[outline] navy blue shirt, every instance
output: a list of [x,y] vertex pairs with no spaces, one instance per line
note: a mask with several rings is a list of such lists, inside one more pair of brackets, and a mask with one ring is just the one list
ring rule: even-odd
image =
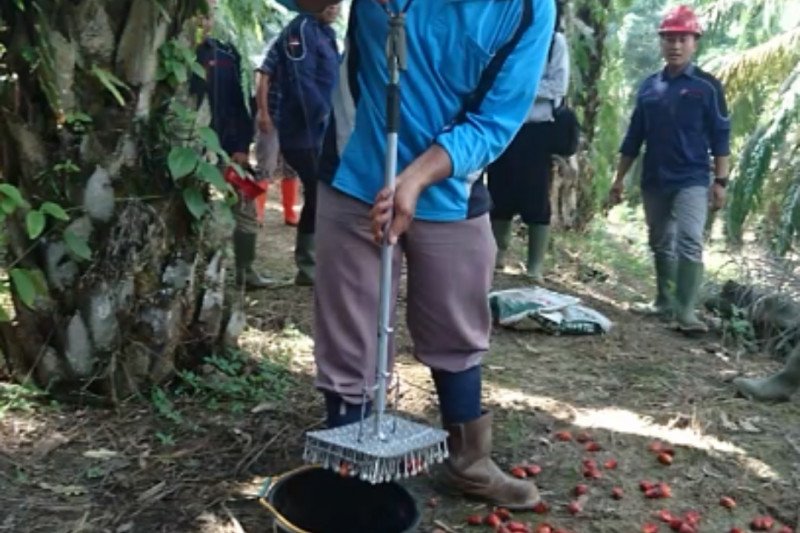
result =
[[217,133],[222,148],[230,155],[236,152],[247,153],[254,134],[252,114],[246,103],[241,82],[241,59],[237,50],[231,45],[212,38],[207,38],[196,49],[197,61],[206,70],[206,80],[195,76],[192,80],[192,92],[198,99],[198,106],[204,96],[208,96],[211,115],[211,128]]
[[[275,46],[278,56],[276,64],[272,64],[273,72],[276,67],[280,95],[277,124],[282,148],[293,149],[320,149],[331,109],[331,96],[338,77],[339,57],[334,30],[311,15],[301,14],[294,18],[281,34]],[[272,61],[276,59],[268,54],[267,60]]]
[[675,77],[669,76],[666,69],[647,78],[640,86],[629,128],[620,149],[620,154],[633,158],[637,157],[643,143],[647,144],[642,175],[642,188],[673,190],[697,185],[708,186],[710,182],[710,156],[729,156],[730,122],[723,87],[715,77],[691,64]]

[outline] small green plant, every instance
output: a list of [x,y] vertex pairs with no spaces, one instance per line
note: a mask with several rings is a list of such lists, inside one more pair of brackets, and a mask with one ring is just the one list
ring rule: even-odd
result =
[[44,397],[45,393],[33,385],[27,384],[0,383],[0,418],[1,420],[8,411],[19,411],[28,412],[32,411],[40,400]]
[[173,446],[175,443],[175,438],[170,434],[159,431],[155,433],[155,436],[161,445],[166,446]]
[[93,122],[92,118],[85,113],[78,111],[69,111],[63,117],[63,125],[66,129],[75,134],[82,134],[86,133]]
[[181,381],[177,391],[203,400],[210,409],[225,407],[234,413],[242,412],[251,404],[266,401],[283,400],[293,381],[291,374],[286,365],[269,359],[256,360],[239,350],[229,349],[221,354],[212,354],[204,359],[206,371],[203,375],[190,371],[183,371],[178,374]]
[[165,391],[159,387],[154,387],[151,391],[151,402],[159,415],[177,424],[183,424],[183,418],[180,412],[175,407]]
[[206,74],[203,68],[196,60],[194,51],[184,43],[177,39],[172,39],[163,44],[159,50],[160,58],[158,69],[158,81],[165,81],[174,88],[185,84],[189,81],[189,77],[193,74],[201,78],[205,79]]
[[106,471],[102,468],[98,466],[89,466],[85,471],[85,477],[91,480],[96,479],[100,479],[106,475]]
[[743,308],[734,305],[731,310],[730,316],[723,321],[723,337],[726,341],[749,351],[755,349],[756,345],[756,335],[752,324],[747,315],[747,311]]

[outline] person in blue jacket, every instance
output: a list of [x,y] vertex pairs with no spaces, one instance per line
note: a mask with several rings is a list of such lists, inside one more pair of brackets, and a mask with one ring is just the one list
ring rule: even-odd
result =
[[300,14],[291,21],[281,34],[272,50],[275,54],[268,54],[262,67],[264,71],[273,71],[273,77],[277,85],[274,89],[280,95],[275,112],[280,147],[286,162],[299,176],[303,186],[304,203],[297,228],[295,251],[295,260],[298,270],[295,283],[301,286],[309,286],[314,284],[314,237],[315,227],[318,165],[323,138],[331,110],[331,97],[338,74],[339,58],[335,33],[331,25],[339,15],[339,6],[335,4],[327,7],[317,14]]
[[[234,162],[245,168],[249,168],[249,152],[254,133],[253,102],[246,102],[241,80],[241,56],[235,47],[210,35],[213,25],[213,15],[203,19],[204,38],[196,50],[197,61],[206,71],[205,80],[193,75],[191,86],[192,93],[198,98],[198,105],[207,97],[211,115],[210,126],[217,134],[222,148]],[[271,284],[272,280],[253,269],[256,252],[257,232],[260,227],[255,201],[240,194],[234,212],[236,223],[233,238],[236,283],[251,288],[262,288]]]
[[[314,350],[317,367],[316,385],[324,394],[330,428],[359,420],[364,388],[373,386],[376,374],[380,249],[384,226],[389,223],[387,239],[396,244],[396,267],[404,255],[407,268],[407,320],[415,357],[430,368],[438,399],[442,422],[449,435],[450,456],[442,469],[441,480],[456,491],[508,508],[529,508],[540,499],[534,482],[510,478],[492,460],[492,416],[481,405],[481,363],[488,350],[491,324],[488,301],[496,250],[489,221],[490,197],[479,177],[483,168],[502,153],[521,125],[534,98],[548,52],[554,26],[555,5],[552,0],[393,1],[355,0],[351,8],[346,48],[320,164],[317,219],[317,268],[315,284]],[[397,187],[394,191],[384,189],[384,158],[386,154],[387,39],[389,12],[404,12],[408,67],[401,76]],[[304,7],[319,8],[327,2],[300,2]],[[394,269],[394,291],[399,285],[400,268]]]
[[[629,127],[620,149],[621,156],[609,199],[609,206],[621,202],[624,178],[643,145],[647,146],[641,179],[642,196],[656,274],[656,300],[643,311],[671,320],[675,317],[677,329],[687,334],[704,333],[708,327],[695,315],[695,307],[703,276],[703,234],[709,207],[716,209],[723,207],[728,179],[730,123],[723,86],[715,77],[693,64],[692,59],[702,32],[699,22],[690,7],[679,6],[667,12],[659,28],[661,51],[666,64],[662,70],[648,77],[639,88]],[[713,157],[713,179],[710,162]]]

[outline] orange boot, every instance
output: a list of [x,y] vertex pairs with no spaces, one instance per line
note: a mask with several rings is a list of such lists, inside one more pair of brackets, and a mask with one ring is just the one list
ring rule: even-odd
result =
[[299,195],[300,181],[297,177],[293,178],[282,178],[281,183],[282,201],[285,224],[289,226],[297,226],[299,222],[299,218],[295,210],[296,201]]
[[263,192],[257,196],[253,200],[255,205],[256,211],[256,220],[261,224],[263,224],[265,219],[265,210],[268,197],[269,185],[270,184],[268,180],[264,180],[260,183],[263,188]]

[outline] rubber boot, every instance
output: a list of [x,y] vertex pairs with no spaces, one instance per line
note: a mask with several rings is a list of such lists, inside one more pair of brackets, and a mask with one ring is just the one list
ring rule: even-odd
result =
[[361,421],[362,409],[364,418],[369,417],[371,410],[371,402],[368,402],[364,405],[356,404],[352,404],[345,401],[338,395],[332,392],[324,391],[325,402],[326,406],[326,415],[327,427],[330,429]]
[[314,282],[315,259],[314,244],[314,233],[308,234],[298,232],[296,237],[295,260],[298,271],[295,280],[295,285],[302,286],[313,286]]
[[672,320],[675,309],[675,293],[677,264],[673,259],[656,256],[654,260],[656,279],[656,297],[654,302],[644,305],[634,305],[633,310],[642,314],[659,317],[665,320]]
[[281,186],[282,202],[284,217],[284,221],[287,226],[297,226],[299,222],[299,215],[296,213],[295,208],[296,202],[299,195],[300,181],[298,178],[285,178],[281,180]]
[[235,230],[233,234],[233,242],[235,261],[235,267],[236,271],[235,276],[236,285],[240,286],[243,285],[247,288],[264,288],[272,284],[273,280],[266,276],[263,276],[254,270],[252,266],[256,255],[255,250],[257,235]]
[[512,227],[512,220],[506,220],[492,219],[491,222],[492,230],[497,246],[497,252],[495,266],[495,270],[503,270],[506,265],[506,258],[511,237]]
[[549,240],[550,226],[543,224],[529,224],[528,229],[527,271],[527,276],[537,283],[541,283],[544,281],[543,272],[545,254]]
[[677,268],[676,290],[675,294],[677,329],[682,332],[691,334],[698,333],[706,333],[709,328],[696,316],[695,307],[703,276],[703,263],[680,259]]
[[758,401],[773,402],[788,401],[792,395],[800,390],[800,347],[796,347],[790,354],[783,369],[771,377],[759,379],[737,378],[732,382],[741,394],[747,397]]
[[450,455],[443,465],[441,480],[451,489],[468,496],[480,499],[494,505],[517,510],[528,510],[541,499],[534,483],[513,478],[502,471],[490,457],[492,446],[492,413],[486,413],[477,419],[463,424],[449,424],[444,427],[449,433],[448,443]]

